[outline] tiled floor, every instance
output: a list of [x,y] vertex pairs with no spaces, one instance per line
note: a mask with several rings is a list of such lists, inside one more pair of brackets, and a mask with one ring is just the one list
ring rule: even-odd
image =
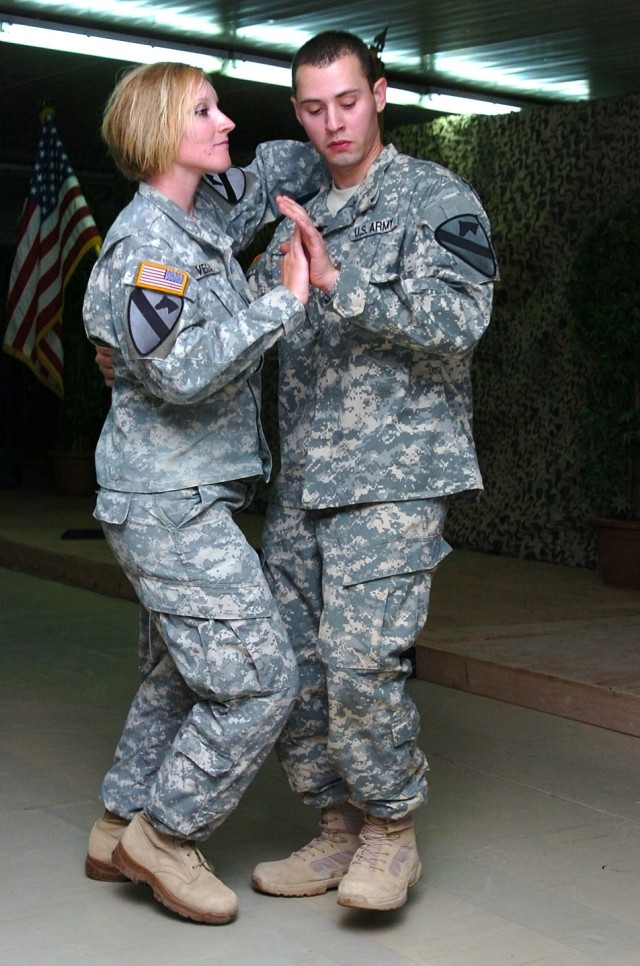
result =
[[418,680],[410,683],[423,719],[422,743],[431,763],[431,798],[416,816],[425,873],[403,911],[371,915],[337,907],[334,893],[307,899],[274,899],[251,891],[250,872],[256,861],[281,856],[314,834],[316,818],[288,790],[276,761],[270,758],[235,814],[207,842],[204,851],[240,899],[240,918],[228,927],[199,926],[176,918],[154,902],[145,886],[100,884],[83,877],[83,861],[89,827],[100,811],[96,795],[135,685],[136,606],[132,602],[0,568],[1,783],[0,788],[0,951],[7,966],[215,964],[259,966],[394,966],[415,963],[433,966],[640,965],[640,741],[635,737]]

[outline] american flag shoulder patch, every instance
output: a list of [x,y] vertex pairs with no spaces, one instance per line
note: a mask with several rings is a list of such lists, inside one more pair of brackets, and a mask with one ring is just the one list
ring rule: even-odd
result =
[[139,266],[135,281],[136,286],[172,294],[183,295],[189,279],[189,273],[180,269],[152,262],[142,261]]

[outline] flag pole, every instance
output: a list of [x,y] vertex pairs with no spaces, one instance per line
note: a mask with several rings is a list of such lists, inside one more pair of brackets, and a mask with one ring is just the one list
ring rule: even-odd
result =
[[53,107],[48,103],[44,103],[41,107],[39,114],[39,119],[41,124],[43,125],[48,117],[55,117],[55,111]]

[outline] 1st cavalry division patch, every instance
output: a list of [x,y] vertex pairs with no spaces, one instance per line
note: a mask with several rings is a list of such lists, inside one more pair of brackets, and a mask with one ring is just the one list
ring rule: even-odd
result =
[[495,257],[488,237],[476,214],[458,215],[439,225],[435,232],[436,241],[446,249],[486,277],[490,279],[495,277],[497,269]]
[[164,342],[175,327],[182,312],[183,304],[183,295],[189,280],[189,274],[179,269],[150,262],[141,262],[135,280],[136,287],[129,300],[127,311],[127,318],[130,335],[136,350],[142,355],[148,355]]
[[247,178],[242,168],[232,167],[223,172],[219,173],[211,173],[204,175],[204,179],[222,199],[232,205],[237,204],[245,195],[247,188]]

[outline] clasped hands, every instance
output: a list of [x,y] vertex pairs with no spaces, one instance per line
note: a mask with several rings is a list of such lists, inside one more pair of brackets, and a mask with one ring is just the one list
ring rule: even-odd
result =
[[[276,200],[281,213],[292,221],[301,238],[303,247],[309,263],[309,280],[311,285],[319,289],[325,294],[330,293],[334,288],[340,272],[339,268],[334,264],[322,236],[313,223],[305,209],[291,198],[287,196],[279,195]],[[283,254],[289,251],[290,241],[281,243],[280,248]]]
[[[294,223],[295,243],[296,248],[299,235],[309,267],[309,283],[326,294],[332,291],[336,283],[340,270],[333,262],[326,246],[324,239],[311,220],[305,209],[292,199],[281,195],[276,200],[281,213]],[[112,350],[106,347],[97,346],[95,360],[107,386],[111,388],[115,379],[115,373],[112,364]],[[281,251],[286,254],[290,251],[292,240],[280,244]]]

